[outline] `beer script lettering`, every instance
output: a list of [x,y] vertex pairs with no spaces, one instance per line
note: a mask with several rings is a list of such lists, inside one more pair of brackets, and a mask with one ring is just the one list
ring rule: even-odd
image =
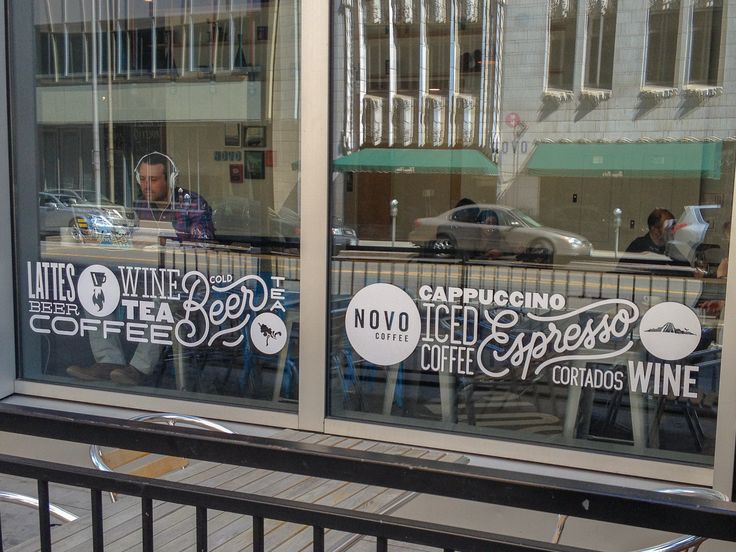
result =
[[[185,347],[196,347],[207,341],[208,346],[213,344],[218,338],[223,337],[223,346],[234,347],[242,342],[244,335],[242,331],[249,321],[252,313],[256,313],[264,309],[269,299],[268,286],[264,279],[256,275],[248,275],[226,285],[212,285],[204,274],[193,271],[187,273],[182,280],[182,288],[186,298],[182,304],[184,314],[182,319],[177,322],[175,329],[176,338]],[[234,325],[215,331],[207,340],[211,326],[220,327],[227,321],[235,321]],[[211,293],[215,297],[210,301]],[[249,288],[248,282],[253,282]]]

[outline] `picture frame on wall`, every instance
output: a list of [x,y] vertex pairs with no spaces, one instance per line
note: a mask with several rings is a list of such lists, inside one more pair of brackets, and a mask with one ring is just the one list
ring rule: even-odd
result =
[[242,163],[237,164],[229,164],[230,183],[244,183],[244,168]]
[[249,148],[254,147],[266,147],[266,126],[248,126],[244,128],[242,145]]
[[264,151],[256,150],[246,150],[244,153],[244,159],[245,169],[244,174],[246,179],[265,179],[265,162]]
[[241,125],[238,123],[225,123],[224,134],[224,145],[227,147],[241,147]]

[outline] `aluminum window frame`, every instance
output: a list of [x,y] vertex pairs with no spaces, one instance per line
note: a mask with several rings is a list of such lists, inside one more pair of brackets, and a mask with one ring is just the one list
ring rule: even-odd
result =
[[[403,426],[349,421],[326,417],[327,362],[328,332],[327,328],[328,278],[331,259],[328,224],[330,212],[330,180],[332,115],[330,111],[331,77],[332,1],[312,0],[309,10],[300,9],[300,29],[309,29],[309,40],[300,40],[300,65],[310,71],[300,70],[299,104],[300,108],[301,208],[302,215],[301,272],[309,277],[301,280],[300,338],[300,397],[298,414],[82,388],[70,386],[16,380],[16,355],[12,347],[5,347],[0,355],[0,399],[12,393],[65,400],[70,410],[83,410],[87,404],[109,405],[116,402],[120,407],[147,410],[172,410],[217,419],[299,429],[453,450],[479,455],[488,454],[490,447],[495,460],[512,459],[539,463],[540,458],[553,458],[556,465],[602,472],[607,472],[711,486],[729,493],[732,485],[736,428],[726,423],[718,424],[713,469],[563,448],[409,428]],[[14,182],[38,175],[34,133],[6,125],[14,139],[12,149],[6,134],[0,138],[0,192],[11,198],[11,158],[18,169]],[[33,94],[18,97],[17,90],[33,90],[35,76],[21,72],[14,75],[9,87],[16,91],[16,101],[3,96],[14,120],[35,120],[35,103]],[[35,236],[12,235],[10,201],[0,202],[0,223],[5,231],[0,238],[0,255],[10,259],[17,241],[31,247]],[[17,2],[12,10],[2,12],[0,33],[31,13],[31,2]],[[736,323],[724,328],[723,365],[736,365]],[[2,263],[0,275],[6,305],[15,303],[15,280],[11,263]],[[4,335],[19,338],[18,321],[12,309],[4,309],[0,322]],[[736,370],[722,372],[721,397],[728,397],[736,387]],[[15,49],[33,51],[33,34],[19,31],[13,33]],[[736,400],[719,404],[719,418],[726,421],[736,416]],[[727,290],[725,319],[732,319],[736,308],[736,292],[732,287]],[[3,85],[9,68],[4,39],[0,41]],[[36,197],[20,198],[20,207],[35,213]],[[736,210],[732,219],[731,243],[736,243]],[[5,9],[10,2],[0,0]],[[547,468],[539,466],[538,471],[543,473]]]

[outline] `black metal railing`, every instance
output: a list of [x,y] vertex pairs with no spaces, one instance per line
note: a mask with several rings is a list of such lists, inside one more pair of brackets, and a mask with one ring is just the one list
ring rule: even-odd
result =
[[[227,435],[195,429],[170,427],[124,420],[5,405],[0,405],[0,431],[138,450],[222,463],[359,483],[565,515],[736,542],[736,504],[667,495],[661,493],[477,467],[242,435]],[[153,550],[153,499],[196,507],[197,551],[207,551],[207,510],[211,509],[253,516],[253,550],[264,551],[264,519],[272,519],[312,526],[314,550],[324,550],[324,530],[329,529],[376,537],[378,550],[386,550],[389,540],[433,546],[447,550],[578,550],[572,547],[386,516],[176,482],[148,479],[126,474],[105,472],[0,454],[0,473],[39,480],[40,517],[41,551],[52,550],[48,517],[48,482],[91,489],[94,551],[103,550],[102,504],[101,493],[109,491],[141,498],[143,551]]]

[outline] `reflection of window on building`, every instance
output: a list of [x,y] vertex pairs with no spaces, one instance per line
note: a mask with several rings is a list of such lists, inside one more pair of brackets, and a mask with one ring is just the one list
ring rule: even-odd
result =
[[87,35],[82,32],[67,32],[65,36],[65,75],[70,76],[79,76],[87,73],[88,63],[88,48]]
[[389,45],[388,38],[383,26],[366,26],[367,75],[367,84],[368,90],[374,92],[388,89],[389,61]]
[[588,15],[586,45],[585,77],[584,84],[585,88],[612,89],[612,82],[616,27],[616,0],[594,2]]
[[[427,35],[428,51],[428,67],[429,89],[431,93],[445,92],[449,89],[450,69],[450,50],[448,46],[450,42],[449,35],[449,26],[445,25],[428,25]],[[464,69],[461,64],[461,71]]]
[[407,93],[414,93],[418,90],[419,76],[419,31],[417,25],[396,25],[395,30],[397,91]]
[[38,32],[37,50],[38,68],[37,72],[39,77],[53,77],[58,76],[56,72],[58,65],[58,38],[55,32]]
[[484,46],[483,39],[483,30],[481,25],[477,24],[464,24],[459,32],[460,62],[459,91],[467,93],[478,93],[480,86],[482,69],[490,70],[487,59],[484,59],[483,50]]
[[269,12],[265,9],[253,10],[233,5],[229,11],[222,10],[218,19],[199,14],[175,17],[161,15],[154,17],[99,17],[96,26],[76,22],[77,15],[71,10],[65,17],[72,22],[46,23],[37,26],[37,73],[39,77],[80,81],[90,79],[92,69],[93,47],[96,47],[97,74],[108,76],[108,66],[113,66],[115,79],[141,79],[165,76],[180,76],[192,78],[209,78],[213,73],[249,74],[251,80],[259,80],[260,72],[269,56],[268,51],[273,39],[269,37]]
[[550,7],[550,24],[548,58],[548,70],[547,87],[565,90],[572,90],[573,86],[576,33],[576,0],[551,0]]
[[657,0],[651,4],[649,12],[645,83],[649,85],[673,87],[675,83],[675,68],[678,36],[679,32],[679,10],[680,4],[679,0]]
[[723,13],[722,0],[714,0],[704,1],[696,1],[692,15],[692,26],[689,59],[689,68],[688,83],[714,85],[718,84],[718,77],[721,39],[722,19]]

